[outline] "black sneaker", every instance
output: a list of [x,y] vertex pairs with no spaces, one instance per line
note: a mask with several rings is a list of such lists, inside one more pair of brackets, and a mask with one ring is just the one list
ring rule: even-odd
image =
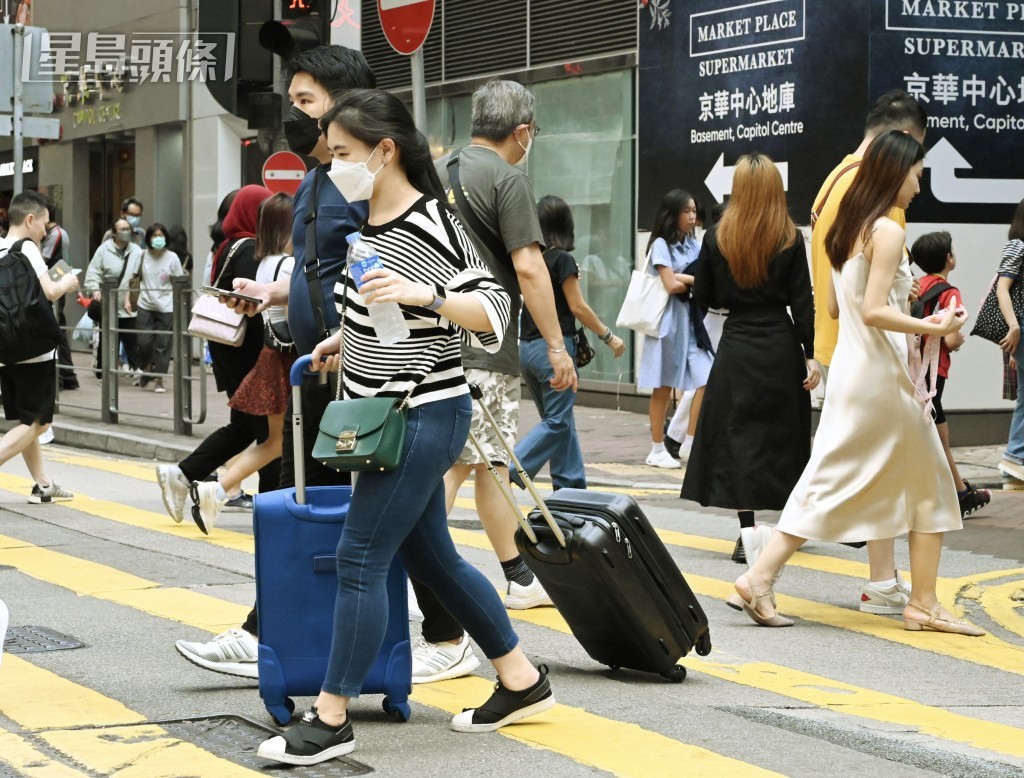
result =
[[223,510],[240,512],[253,510],[254,504],[252,496],[242,491],[239,495],[228,500],[223,509]]
[[500,680],[495,684],[495,691],[485,703],[478,708],[467,708],[452,719],[451,727],[453,731],[472,733],[494,731],[504,726],[552,708],[556,702],[549,684],[547,666],[541,664],[538,668],[540,677],[534,685],[523,691],[511,691],[504,687]]
[[958,493],[960,511],[963,520],[969,518],[970,514],[986,506],[991,500],[991,492],[987,489],[976,489],[971,486],[969,482],[965,480],[964,483],[966,489],[964,493]]
[[303,766],[313,765],[351,753],[354,749],[354,738],[350,718],[346,717],[344,724],[340,727],[331,727],[320,720],[315,706],[304,714],[301,722],[286,730],[282,736],[276,736],[263,742],[257,750],[257,757],[287,764]]

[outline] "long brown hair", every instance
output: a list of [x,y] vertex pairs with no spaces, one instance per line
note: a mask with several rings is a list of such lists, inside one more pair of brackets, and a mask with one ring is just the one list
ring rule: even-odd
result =
[[717,243],[736,283],[742,288],[752,288],[767,280],[770,262],[783,249],[793,244],[798,232],[788,213],[782,178],[778,169],[768,155],[755,152],[741,157],[736,166],[731,196],[717,229]]
[[268,256],[284,253],[287,244],[291,237],[292,225],[292,211],[293,201],[291,196],[285,193],[276,193],[262,202],[259,207],[256,243],[256,259],[261,260]]
[[840,202],[836,218],[824,239],[831,266],[839,271],[849,258],[858,239],[865,239],[872,225],[893,208],[901,187],[913,166],[924,158],[924,147],[906,132],[893,130],[881,133],[870,143],[852,184]]
[[1008,233],[1008,240],[1024,240],[1024,200],[1023,198],[1016,208]]

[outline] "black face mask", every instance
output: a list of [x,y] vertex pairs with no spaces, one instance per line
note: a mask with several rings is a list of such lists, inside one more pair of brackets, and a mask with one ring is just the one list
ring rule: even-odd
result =
[[288,118],[282,123],[288,147],[299,154],[308,155],[313,151],[321,135],[319,121],[310,117],[297,107],[293,105],[288,112]]

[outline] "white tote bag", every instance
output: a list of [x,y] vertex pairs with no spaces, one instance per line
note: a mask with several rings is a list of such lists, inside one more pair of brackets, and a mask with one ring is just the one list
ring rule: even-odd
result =
[[651,275],[649,271],[651,266],[651,253],[648,252],[643,268],[633,270],[627,292],[616,321],[616,326],[628,328],[652,337],[658,337],[662,318],[670,297],[663,284],[660,275]]

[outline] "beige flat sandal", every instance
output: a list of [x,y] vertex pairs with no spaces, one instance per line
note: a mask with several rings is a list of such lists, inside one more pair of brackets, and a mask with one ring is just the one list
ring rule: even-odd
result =
[[[915,631],[931,630],[939,632],[957,634],[968,636],[977,637],[985,635],[986,631],[966,621],[954,621],[943,618],[940,615],[942,608],[941,603],[930,611],[910,601],[905,608],[903,615],[904,630]],[[911,609],[929,617],[925,619],[912,618],[908,617],[908,612]]]

